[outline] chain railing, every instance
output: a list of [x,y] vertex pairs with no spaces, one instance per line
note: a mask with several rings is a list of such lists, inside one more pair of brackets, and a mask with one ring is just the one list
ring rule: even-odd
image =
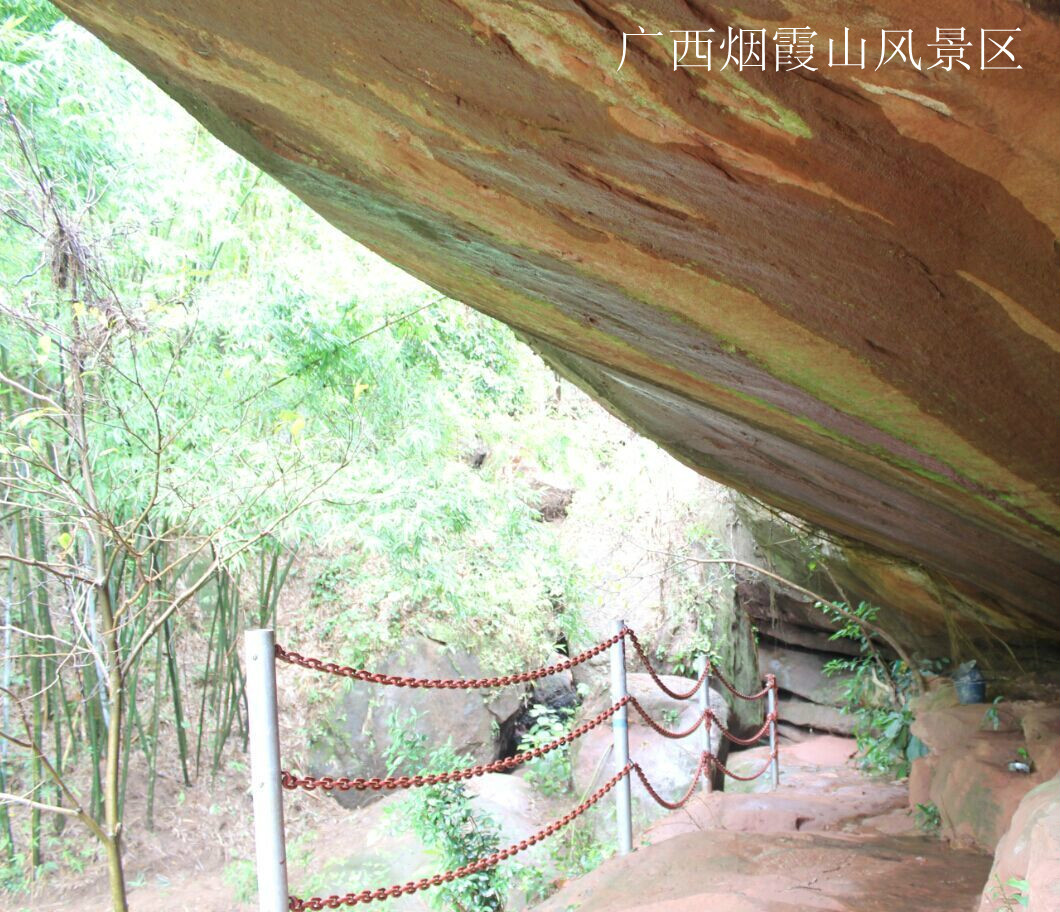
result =
[[[372,672],[302,655],[275,644],[272,630],[247,631],[247,690],[250,715],[252,780],[260,907],[263,912],[318,910],[358,905],[414,893],[488,869],[558,832],[612,791],[616,794],[619,854],[632,851],[631,776],[635,773],[649,796],[661,806],[674,811],[689,802],[702,782],[709,792],[715,771],[743,782],[755,779],[770,770],[774,789],[779,781],[775,676],[767,675],[764,689],[748,695],[735,688],[708,658],[702,657],[696,685],[686,693],[672,689],[659,675],[633,630],[618,621],[613,636],[560,663],[506,676],[459,679],[426,679]],[[567,745],[608,721],[613,725],[615,774],[572,811],[526,839],[454,870],[390,887],[305,899],[288,894],[283,827],[282,790],[371,791],[404,789],[465,781],[489,773],[506,772]],[[610,649],[612,704],[565,735],[527,751],[484,764],[433,774],[366,778],[301,776],[280,767],[275,668],[277,660],[313,671],[385,686],[433,689],[491,689],[530,682],[575,667]],[[640,765],[629,758],[628,709],[631,705],[647,726],[664,738],[680,740],[701,731],[702,747],[688,790],[674,802],[662,797]],[[689,727],[674,731],[659,723],[627,689],[624,642],[628,638],[648,674],[665,695],[683,702],[698,696],[699,714]],[[736,697],[746,700],[768,700],[763,725],[750,737],[738,737],[720,722],[710,704],[710,682],[714,676]],[[712,749],[711,733],[716,730],[719,738],[746,747],[769,735],[770,752],[766,764],[750,777],[730,772]]]

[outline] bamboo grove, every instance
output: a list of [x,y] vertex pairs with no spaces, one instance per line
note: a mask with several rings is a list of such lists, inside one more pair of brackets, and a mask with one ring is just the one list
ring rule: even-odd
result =
[[[272,623],[298,562],[327,555],[311,598],[291,619],[331,638],[350,663],[386,653],[403,635],[405,611],[454,630],[497,666],[548,653],[557,621],[575,635],[582,585],[528,508],[523,483],[503,468],[481,470],[462,456],[468,446],[509,445],[512,464],[533,447],[559,454],[572,446],[524,420],[541,412],[552,387],[508,330],[437,294],[359,248],[210,136],[161,93],[42,0],[18,0],[0,22],[0,616],[0,889],[37,896],[53,872],[104,865],[115,910],[127,909],[123,847],[143,828],[160,827],[182,790],[206,788],[240,765],[247,732],[239,638],[245,627]],[[349,586],[360,587],[357,605],[344,599]]]

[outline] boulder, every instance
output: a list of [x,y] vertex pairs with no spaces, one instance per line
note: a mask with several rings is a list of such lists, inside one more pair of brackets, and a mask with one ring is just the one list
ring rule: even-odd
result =
[[[389,721],[394,713],[427,738],[427,750],[449,743],[460,754],[466,755],[476,764],[496,759],[502,740],[502,730],[522,708],[522,692],[515,686],[492,693],[474,690],[431,690],[391,687],[352,681],[342,690],[332,705],[322,714],[319,729],[310,740],[307,773],[317,776],[381,776],[386,774],[386,750],[391,741]],[[378,664],[390,673],[425,678],[459,678],[483,676],[483,669],[473,654],[447,648],[430,639],[417,636]],[[377,791],[331,793],[346,807],[360,806],[381,798]]]
[[781,695],[778,707],[778,719],[788,724],[816,731],[844,735],[853,734],[855,717],[840,712],[836,707],[817,704],[792,696]]
[[1060,705],[1052,704],[1034,704],[1021,712],[1020,722],[1024,737],[1026,749],[1037,770],[1044,776],[1050,776],[1060,769]]
[[775,674],[779,689],[815,703],[830,706],[840,706],[843,702],[843,678],[848,676],[827,676],[823,670],[830,657],[821,654],[802,650],[761,644],[759,648],[759,667],[762,675]]
[[[678,798],[687,790],[703,750],[702,729],[682,740],[667,739],[651,729],[631,705],[628,712],[630,758],[640,764],[654,787],[667,800]],[[609,778],[614,768],[612,727],[608,722],[578,739],[572,747],[572,768],[576,793],[583,794],[593,790]],[[663,694],[647,674],[634,673],[627,676],[628,691],[659,724],[670,730],[685,729],[693,723],[700,712],[696,698],[682,703]],[[667,813],[648,794],[634,774],[632,790],[635,821],[653,820]],[[597,698],[584,704],[579,714],[580,721],[591,718],[609,705],[611,700]],[[728,721],[728,707],[721,695],[713,689],[710,693],[710,705],[724,726]],[[690,689],[694,680],[668,674],[661,679],[671,688],[678,691]],[[721,736],[716,726],[711,731],[711,750],[716,754],[723,749]]]
[[[1026,908],[1031,912],[1054,912],[1060,908],[1060,776],[1056,776],[1026,793],[1017,807],[1007,831],[997,847],[992,868],[979,905],[979,912],[995,912],[1000,908]],[[1013,880],[1026,882],[1027,887],[1012,886]]]
[[[312,878],[312,891],[318,895],[345,894],[352,889],[375,888],[442,873],[441,860],[404,826],[401,805],[410,798],[410,792],[389,793],[378,801],[329,820],[326,826],[298,841],[298,871],[292,871],[291,891],[297,894],[308,876]],[[487,814],[499,827],[501,848],[525,839],[565,812],[536,799],[527,783],[517,776],[488,773],[465,784],[476,814]],[[547,884],[557,877],[549,843],[542,843],[519,854],[516,861],[539,872]],[[429,893],[423,892],[390,900],[386,906],[404,912],[427,912],[431,907]],[[506,908],[516,910],[525,907],[525,898],[514,888],[507,898]]]

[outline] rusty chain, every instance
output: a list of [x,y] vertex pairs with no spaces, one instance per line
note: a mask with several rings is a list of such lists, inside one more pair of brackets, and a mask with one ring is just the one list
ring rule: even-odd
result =
[[753,694],[747,694],[742,692],[737,689],[719,672],[715,671],[715,674],[730,693],[743,700],[752,701],[761,699],[768,694],[773,685],[774,675],[766,675],[766,686],[759,691]]
[[691,698],[698,692],[711,670],[712,664],[708,661],[704,668],[693,689],[685,693],[676,692],[665,684],[649,659],[635,632],[630,628],[626,627],[623,631],[629,638],[649,675],[658,687],[667,695],[674,699],[683,701]]
[[661,806],[670,810],[677,810],[684,806],[694,794],[700,778],[709,768],[713,756],[708,751],[703,751],[693,777],[685,794],[675,802],[664,799],[653,786],[639,764],[633,763],[633,767],[644,787],[655,802]]
[[650,716],[635,697],[629,696],[628,701],[640,715],[646,724],[661,736],[672,739],[682,739],[691,735],[705,722],[711,726],[716,726],[722,735],[731,742],[743,746],[750,746],[756,744],[769,730],[771,723],[778,720],[777,713],[767,714],[760,729],[752,735],[745,738],[738,737],[725,727],[718,719],[713,710],[708,709],[703,711],[689,728],[682,731],[672,731],[663,727]]
[[561,663],[551,665],[534,670],[505,676],[463,679],[432,679],[405,677],[369,671],[301,655],[276,644],[276,659],[311,670],[375,684],[401,687],[435,689],[489,689],[533,681],[574,667],[607,650],[631,631],[627,629]]
[[285,770],[281,772],[281,783],[284,788],[291,790],[300,788],[309,791],[317,789],[346,791],[383,790],[413,788],[461,781],[495,772],[507,772],[528,761],[539,757],[559,747],[566,745],[600,725],[633,699],[628,696],[563,736],[531,750],[486,764],[435,774],[379,778],[316,777],[299,777]]
[[766,763],[756,772],[749,776],[744,776],[733,773],[716,757],[712,756],[711,761],[723,774],[733,779],[746,782],[755,780],[763,775],[770,768],[770,764],[777,758],[778,753],[775,748],[768,756]]
[[746,700],[757,700],[767,695],[771,686],[770,681],[773,675],[767,675],[767,685],[761,690],[753,694],[746,694],[735,688],[716,667],[713,662],[708,660],[693,689],[683,693],[674,691],[664,683],[648,657],[646,652],[634,631],[628,627],[623,630],[629,637],[641,661],[651,678],[661,690],[673,699],[682,700],[688,700],[697,693],[707,677],[712,676],[717,677],[721,682],[734,696]]
[[771,724],[778,719],[776,712],[766,715],[765,719],[761,727],[755,734],[746,738],[741,738],[736,736],[727,729],[714,716],[713,724],[717,726],[723,736],[728,740],[733,743],[744,746],[750,746],[755,744],[769,731]]
[[699,728],[706,718],[713,718],[713,712],[709,709],[702,712],[688,729],[681,731],[672,731],[662,726],[652,718],[635,697],[629,696],[628,701],[635,708],[647,725],[660,735],[670,739],[682,739],[691,735]]
[[490,855],[445,873],[383,888],[348,893],[342,896],[336,894],[326,897],[315,897],[304,899],[294,896],[289,897],[288,909],[292,912],[303,912],[309,910],[335,909],[345,905],[354,906],[410,894],[459,879],[488,869],[555,834],[595,804],[634,769],[634,764],[628,763],[605,784],[569,813],[529,837]]
[[[592,807],[620,781],[635,772],[653,801],[672,811],[685,805],[695,792],[701,776],[708,775],[714,765],[726,776],[745,782],[762,776],[778,756],[774,747],[765,765],[750,777],[733,774],[711,751],[702,751],[692,781],[682,798],[669,802],[658,793],[639,764],[631,761],[574,810],[531,836],[490,855],[453,870],[390,887],[305,899],[289,896],[290,912],[352,906],[407,895],[486,870],[551,836]],[[724,738],[744,746],[757,742],[777,719],[777,711],[767,714],[761,728],[750,738],[738,738],[720,724],[711,708],[703,711],[689,729],[671,732],[653,719],[635,698],[627,694],[618,702],[558,739],[529,751],[489,763],[437,774],[380,778],[299,777],[285,770],[280,775],[284,789],[377,790],[418,787],[466,780],[492,772],[507,772],[519,765],[568,744],[604,722],[629,703],[652,729],[667,739],[686,738],[704,724],[717,725]],[[528,682],[575,667],[606,650],[628,635],[654,683],[672,699],[688,700],[700,690],[709,675],[715,675],[733,695],[746,700],[760,699],[776,688],[776,676],[766,675],[766,687],[756,694],[740,693],[708,660],[693,689],[683,694],[668,687],[657,673],[632,628],[624,627],[619,633],[561,663],[511,675],[468,679],[431,679],[406,677],[372,672],[305,656],[276,645],[276,659],[311,670],[370,683],[402,687],[440,689],[489,689]]]

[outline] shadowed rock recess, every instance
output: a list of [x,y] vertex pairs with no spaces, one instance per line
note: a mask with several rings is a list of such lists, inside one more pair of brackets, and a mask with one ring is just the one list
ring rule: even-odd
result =
[[[1055,3],[778,2],[704,3],[501,2],[497,0],[241,3],[230,0],[61,0],[58,5],[146,73],[223,140],[282,182],[343,231],[444,292],[514,326],[548,361],[637,428],[707,474],[854,543],[889,604],[941,632],[955,616],[970,620],[968,635],[1060,641],[1055,609],[1060,599],[1060,266],[1060,24]],[[674,70],[669,32],[675,29],[804,27],[815,28],[816,72]],[[979,28],[1020,29],[1012,45],[1022,70],[979,70]],[[937,26],[968,29],[972,69],[928,69]],[[925,70],[894,62],[878,69],[881,29],[911,29]],[[828,38],[842,45],[845,28],[866,42],[866,67],[828,68]],[[664,37],[633,42],[620,72],[621,35],[641,26]]]

